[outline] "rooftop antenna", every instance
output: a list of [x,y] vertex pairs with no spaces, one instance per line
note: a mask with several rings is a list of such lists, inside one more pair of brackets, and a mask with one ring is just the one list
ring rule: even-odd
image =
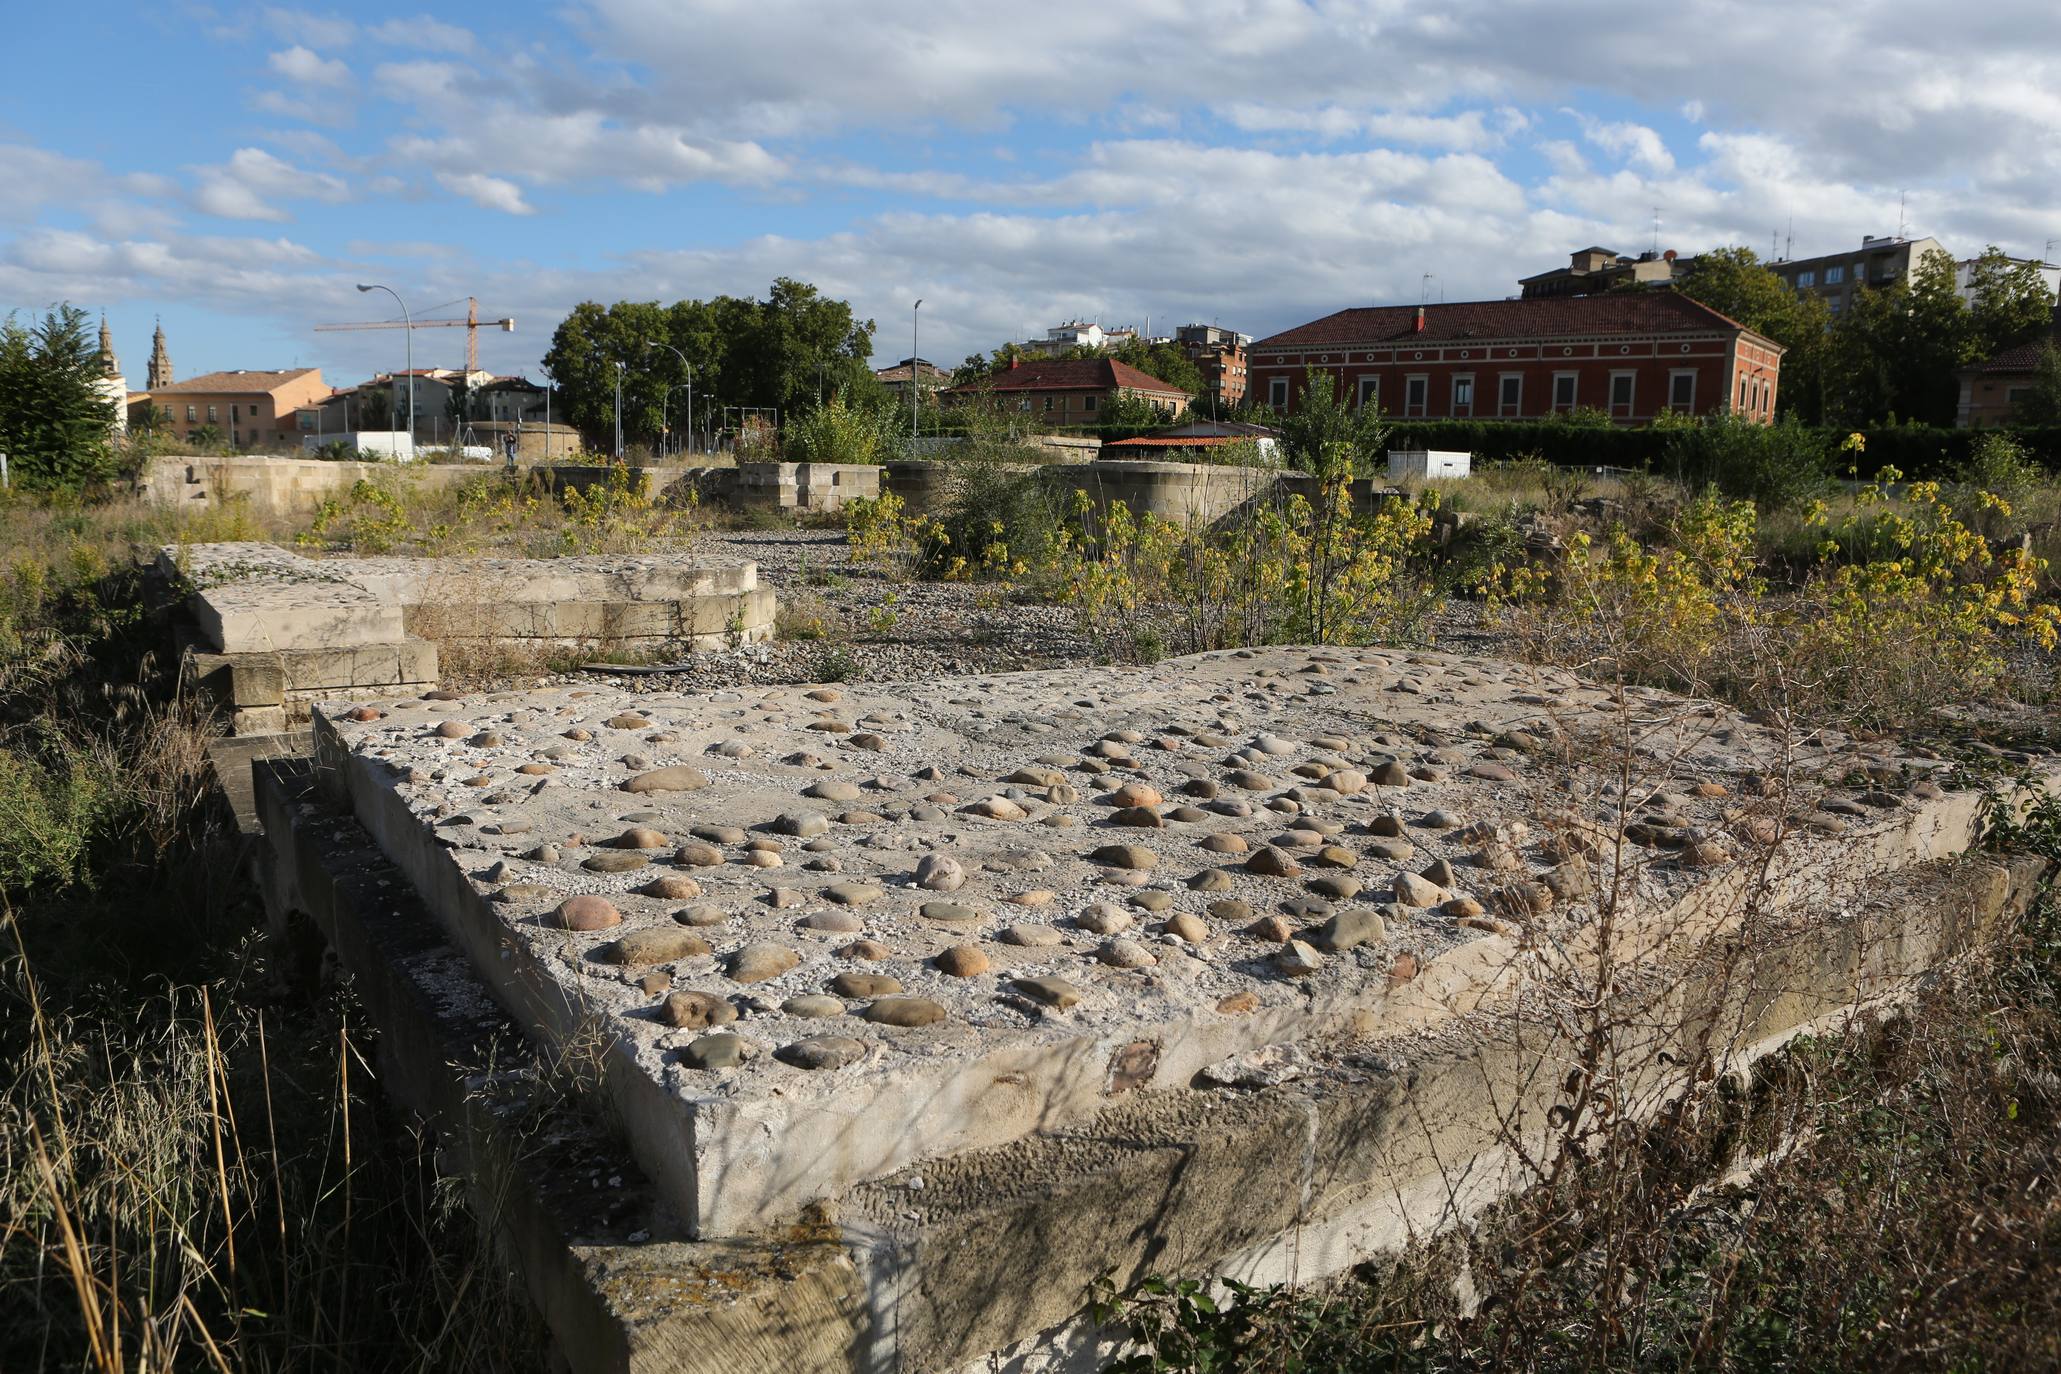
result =
[[1907,238],[1906,200],[1906,192],[1900,191],[1899,196],[1899,215],[1897,237],[1900,242]]
[[1430,285],[1434,277],[1433,273],[1427,272],[1422,275],[1420,283],[1420,305],[1429,301]]
[[1793,257],[1794,236],[1793,231],[1793,214],[1789,219],[1784,248],[1784,259],[1786,260]]
[[1658,245],[1658,239],[1661,223],[1661,211],[1659,206],[1652,206],[1652,221],[1653,233],[1651,247],[1651,251],[1656,254],[1659,252]]

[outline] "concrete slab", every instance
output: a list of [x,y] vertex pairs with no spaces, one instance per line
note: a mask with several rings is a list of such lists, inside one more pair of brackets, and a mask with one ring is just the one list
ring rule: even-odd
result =
[[[1266,1046],[1428,1029],[1515,992],[1531,967],[1582,958],[1603,884],[1615,895],[1617,958],[1659,962],[1737,921],[1752,895],[1798,910],[1910,863],[1964,849],[1981,821],[1978,797],[1938,786],[1938,761],[1863,751],[1837,737],[1798,742],[1714,706],[1642,691],[1620,698],[1568,675],[1433,654],[1284,649],[1195,656],[1142,669],[1030,673],[919,684],[665,696],[568,689],[448,702],[362,699],[317,710],[318,748],[357,816],[501,999],[542,1040],[599,1039],[607,1089],[639,1158],[697,1236],[737,1235],[797,1216],[810,1204],[922,1161],[1016,1141],[1089,1118],[1129,1092],[1184,1086],[1205,1067]],[[1651,848],[1617,849],[1619,815]],[[1614,795],[1628,758],[1638,793]]]
[[[1127,1284],[1147,1274],[1225,1274],[1253,1283],[1312,1283],[1455,1223],[1530,1176],[1508,1152],[1506,1130],[1548,1122],[1576,1050],[1552,1007],[1509,1018],[1464,1018],[1431,1033],[1304,1043],[1291,1073],[1270,1084],[1223,1082],[1120,1095],[1094,1116],[994,1148],[928,1162],[856,1187],[798,1223],[744,1237],[696,1241],[616,1140],[539,1072],[532,1050],[401,874],[297,764],[260,766],[269,908],[310,917],[324,932],[379,1027],[382,1081],[425,1116],[464,1163],[475,1206],[518,1264],[576,1374],[622,1371],[748,1372],[1098,1369],[1115,1350],[1114,1337],[1080,1310],[1096,1283]],[[1913,867],[1874,884],[1853,909],[1801,911],[1781,929],[1762,930],[1749,959],[1701,962],[1662,977],[1628,975],[1616,993],[1658,1043],[1744,1067],[1800,1029],[1834,1032],[1855,1006],[1894,999],[1991,934],[2036,893],[2040,862],[1975,860]],[[1669,1087],[1618,1083],[1617,1099],[1644,1120]],[[1617,1062],[1655,1064],[1649,1045]]]

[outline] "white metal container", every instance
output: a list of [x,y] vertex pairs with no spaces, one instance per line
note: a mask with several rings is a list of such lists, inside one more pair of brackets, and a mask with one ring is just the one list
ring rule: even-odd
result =
[[1432,479],[1465,478],[1471,474],[1471,453],[1464,451],[1419,450],[1388,450],[1388,475],[1391,480],[1411,477]]

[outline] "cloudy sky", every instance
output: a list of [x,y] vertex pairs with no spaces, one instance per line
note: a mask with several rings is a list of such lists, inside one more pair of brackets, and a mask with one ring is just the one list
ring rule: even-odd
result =
[[[319,364],[336,383],[400,361],[400,333],[315,334],[316,321],[388,318],[391,302],[351,290],[357,280],[394,285],[419,316],[461,314],[467,293],[519,331],[481,336],[485,366],[532,373],[557,319],[574,301],[761,293],[777,274],[809,279],[879,322],[878,359],[907,355],[911,302],[922,297],[922,353],[947,362],[1075,316],[1154,327],[1206,320],[1263,334],[1351,304],[1496,297],[1592,241],[1627,251],[1661,248],[1794,240],[1796,256],[1833,251],[1906,223],[1966,256],[1990,241],[2031,256],[2061,237],[2061,30],[2050,0],[1989,0],[1947,12],[1930,3],[1703,0],[1644,8],[1585,0],[1065,0],[887,5],[785,0],[525,0],[437,13],[366,0],[345,10],[105,1],[11,6],[8,74],[0,89],[0,314],[68,300],[109,315],[131,383],[140,387],[153,317],[162,315],[179,372]],[[461,361],[462,331],[417,333],[418,366]]]

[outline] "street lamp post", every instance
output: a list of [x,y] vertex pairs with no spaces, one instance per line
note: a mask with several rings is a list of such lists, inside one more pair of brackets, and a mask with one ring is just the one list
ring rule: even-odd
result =
[[918,407],[918,358],[920,351],[918,344],[920,311],[923,301],[919,298],[912,309],[912,352],[909,368],[909,379],[911,399],[911,443],[910,458],[916,458]]
[[545,379],[546,408],[545,456],[549,460],[552,445],[551,412],[553,381],[548,363],[540,361],[538,365],[540,373]]
[[624,449],[622,396],[627,364],[618,360],[615,364],[616,372],[614,418],[615,426],[614,457],[620,463],[624,457]]
[[672,352],[680,359],[686,372],[686,380],[689,454],[692,455],[694,417],[693,402],[693,366],[680,349],[667,343],[647,340],[645,344],[646,349],[653,346],[663,347]]
[[405,304],[393,289],[381,284],[358,284],[356,288],[361,294],[377,290],[384,291],[395,299],[404,316],[405,355],[406,359],[405,370],[408,377],[409,393],[408,411],[410,447],[410,457],[413,457],[416,418],[415,407],[415,395],[416,389],[412,359],[412,319]]

